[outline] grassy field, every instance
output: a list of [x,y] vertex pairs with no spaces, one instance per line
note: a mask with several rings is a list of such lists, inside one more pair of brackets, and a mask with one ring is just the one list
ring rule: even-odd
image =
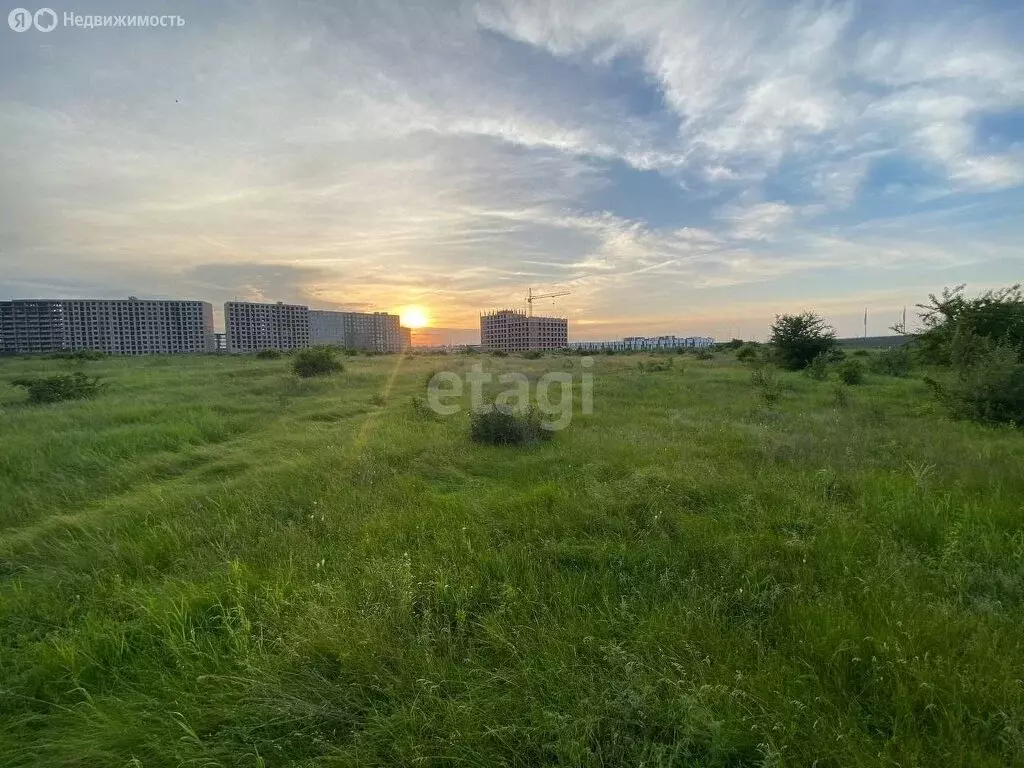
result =
[[109,383],[97,400],[29,407],[8,380],[24,374],[78,370],[80,364],[55,360],[0,360],[0,766],[18,766],[803,766],[1006,766],[1024,760],[1024,434],[949,420],[932,404],[922,381],[875,377],[854,388],[781,373],[778,402],[765,404],[743,366],[721,354],[708,362],[680,356],[668,371],[640,372],[638,355],[595,358],[594,412],[532,448],[479,447],[468,442],[466,413],[442,419],[411,404],[432,371],[483,361],[489,370],[580,372],[579,358],[359,357],[337,377],[305,381],[290,376],[287,359],[197,358],[107,359],[82,366]]

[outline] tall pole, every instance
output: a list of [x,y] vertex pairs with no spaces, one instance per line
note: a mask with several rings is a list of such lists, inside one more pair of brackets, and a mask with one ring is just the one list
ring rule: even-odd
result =
[[866,339],[868,335],[867,329],[868,315],[868,311],[865,307],[864,318],[864,338]]

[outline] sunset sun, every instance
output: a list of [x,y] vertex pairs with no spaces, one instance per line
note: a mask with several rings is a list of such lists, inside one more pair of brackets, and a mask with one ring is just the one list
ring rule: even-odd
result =
[[407,306],[400,311],[400,321],[403,326],[414,329],[426,327],[429,323],[429,318],[426,312],[422,307],[416,306]]

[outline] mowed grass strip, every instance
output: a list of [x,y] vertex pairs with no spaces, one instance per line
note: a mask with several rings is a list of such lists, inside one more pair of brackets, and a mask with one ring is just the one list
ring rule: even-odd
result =
[[[649,356],[595,357],[594,411],[548,442],[527,448],[480,447],[469,442],[467,413],[440,418],[412,404],[436,370],[523,371],[534,381],[546,371],[570,371],[580,397],[579,358],[395,357],[346,359],[342,375],[299,382],[283,360],[241,358],[109,359],[83,365],[108,384],[96,400],[30,407],[0,383],[0,762],[10,766],[537,765],[1011,765],[1024,753],[1024,442],[1019,431],[947,420],[931,403],[923,382],[874,376],[836,396],[836,382],[779,373],[779,399],[767,406],[742,366],[723,355],[705,362],[683,355],[670,369],[649,371]],[[66,361],[2,360],[0,378],[71,369]]]

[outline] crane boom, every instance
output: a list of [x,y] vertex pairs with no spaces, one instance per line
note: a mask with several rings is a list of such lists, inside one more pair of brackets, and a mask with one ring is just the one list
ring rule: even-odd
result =
[[529,308],[529,316],[532,316],[533,308],[533,301],[536,299],[552,298],[571,294],[571,291],[566,291],[554,292],[546,294],[542,294],[534,295],[531,287],[528,291],[528,295],[527,300]]

